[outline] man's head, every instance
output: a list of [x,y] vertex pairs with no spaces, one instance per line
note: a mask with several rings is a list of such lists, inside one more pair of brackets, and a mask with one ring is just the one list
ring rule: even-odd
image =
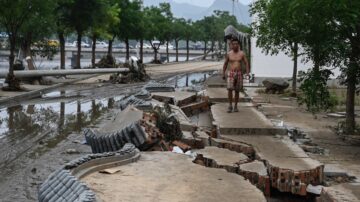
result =
[[236,38],[232,38],[231,41],[231,49],[236,52],[240,50],[240,44],[238,39]]

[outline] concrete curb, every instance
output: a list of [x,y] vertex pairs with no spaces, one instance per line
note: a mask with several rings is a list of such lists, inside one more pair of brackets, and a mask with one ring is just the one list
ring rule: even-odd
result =
[[59,201],[66,201],[89,202],[96,202],[97,200],[94,192],[88,188],[86,184],[79,181],[79,179],[93,172],[112,167],[123,165],[137,161],[140,157],[140,152],[133,144],[126,144],[121,150],[115,152],[96,154],[89,154],[68,163],[64,166],[51,174],[40,187],[38,195],[38,202]]
[[41,96],[43,94],[50,91],[66,85],[78,82],[84,80],[94,77],[99,76],[97,75],[92,75],[87,77],[76,79],[62,83],[52,85],[43,89],[35,90],[23,93],[22,94],[6,98],[0,99],[0,107],[3,107],[4,104],[10,102],[14,103],[18,103],[23,100],[26,99],[30,99]]
[[93,153],[113,152],[117,151],[121,148],[127,143],[131,143],[138,147],[142,146],[146,142],[147,136],[144,130],[140,124],[140,122],[136,122],[131,124],[123,129],[119,131],[115,131],[114,133],[107,134],[103,134],[93,129],[86,129],[84,132],[85,138],[87,142],[91,147]]

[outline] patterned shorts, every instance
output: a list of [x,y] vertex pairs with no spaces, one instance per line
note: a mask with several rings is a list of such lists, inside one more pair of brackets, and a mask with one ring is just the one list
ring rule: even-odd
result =
[[231,70],[227,72],[227,89],[230,90],[234,90],[238,92],[242,90],[243,88],[243,80],[241,71],[237,71]]

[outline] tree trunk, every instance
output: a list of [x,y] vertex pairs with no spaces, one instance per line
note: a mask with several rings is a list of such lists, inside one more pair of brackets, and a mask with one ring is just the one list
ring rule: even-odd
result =
[[126,49],[126,63],[128,63],[130,58],[129,47],[129,39],[127,38],[125,39]]
[[214,59],[214,40],[213,42],[212,40],[211,45],[212,59]]
[[356,81],[356,75],[354,74],[350,75],[348,75],[347,88],[346,107],[346,132],[348,135],[352,135],[354,134],[356,122],[355,121],[355,101]]
[[207,43],[208,42],[204,41],[204,55],[206,55],[207,49]]
[[60,69],[65,69],[65,37],[63,32],[59,32],[58,34],[60,46]]
[[112,50],[114,38],[113,38],[109,40],[108,49],[108,53],[107,54],[108,56],[112,56]]
[[97,38],[95,34],[93,34],[92,39],[92,58],[91,60],[92,68],[95,68],[95,61],[96,57],[95,53],[96,49],[96,42]]
[[166,49],[167,61],[169,64],[169,51],[168,47],[169,43],[167,40],[166,45]]
[[30,70],[35,70],[35,68],[32,57],[31,50],[31,46],[32,34],[33,33],[29,32],[25,34],[25,37],[22,45],[23,53],[23,58],[25,58],[27,62],[29,71]]
[[298,59],[298,44],[296,43],[294,43],[293,52],[293,71],[292,82],[292,86],[293,96],[296,96],[297,92],[297,75]]
[[314,69],[315,73],[319,73],[320,71],[320,53],[319,49],[316,48],[314,54]]
[[140,59],[142,63],[144,63],[143,60],[143,39],[141,39],[140,42]]
[[157,49],[156,48],[152,48],[154,49],[154,63],[157,63]]
[[186,57],[186,61],[189,61],[189,39],[187,39],[186,42],[187,53]]
[[11,34],[9,34],[10,47],[9,64],[9,72],[5,81],[9,85],[9,89],[16,89],[16,88],[18,85],[19,84],[15,78],[14,73],[14,65],[15,53],[16,39],[15,35]]
[[178,62],[178,40],[175,40],[176,50],[176,62]]
[[82,33],[78,32],[77,43],[77,49],[78,47],[77,54],[76,66],[75,68],[77,69],[81,69],[81,47]]

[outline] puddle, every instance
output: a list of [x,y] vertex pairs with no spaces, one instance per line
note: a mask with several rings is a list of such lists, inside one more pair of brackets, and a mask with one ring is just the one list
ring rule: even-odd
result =
[[213,72],[194,73],[187,74],[179,76],[172,77],[167,80],[167,83],[172,84],[172,83],[176,85],[175,86],[179,88],[190,87],[194,87],[202,85],[204,81],[212,75],[213,75],[215,71],[211,71]]
[[[3,155],[0,156],[0,165],[4,165],[16,159],[20,155],[29,150],[36,145],[41,144],[41,149],[37,149],[30,154],[30,158],[35,157],[51,148],[55,147],[71,133],[79,133],[84,128],[96,124],[99,117],[113,108],[116,101],[123,99],[123,95],[112,98],[107,98],[91,100],[83,100],[59,101],[55,99],[51,101],[44,99],[40,99],[34,102],[38,104],[26,104],[0,109],[0,151]],[[54,98],[65,93],[53,92],[44,97],[52,96]]]

